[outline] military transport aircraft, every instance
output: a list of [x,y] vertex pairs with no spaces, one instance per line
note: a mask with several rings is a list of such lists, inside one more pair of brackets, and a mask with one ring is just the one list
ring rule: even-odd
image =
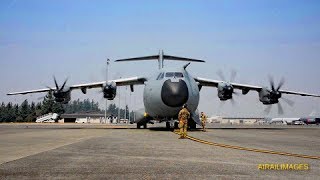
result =
[[[113,100],[116,96],[116,91],[118,86],[130,86],[131,91],[134,91],[134,85],[144,85],[144,92],[143,96],[144,108],[136,112],[136,118],[137,128],[143,127],[146,128],[149,121],[152,120],[166,121],[167,127],[174,123],[177,127],[177,115],[183,104],[187,104],[188,108],[191,113],[191,117],[188,124],[190,128],[195,128],[197,124],[201,125],[199,118],[199,114],[197,109],[199,104],[199,94],[203,86],[217,87],[219,100],[224,101],[232,99],[235,89],[241,90],[243,95],[247,94],[251,90],[257,91],[261,102],[266,105],[278,104],[280,114],[283,111],[279,101],[283,94],[288,94],[305,96],[320,97],[319,95],[285,90],[280,89],[284,83],[283,79],[276,88],[272,79],[270,82],[270,88],[224,81],[208,79],[197,77],[192,77],[186,69],[191,62],[206,62],[203,60],[195,59],[166,55],[161,50],[158,55],[140,57],[116,60],[115,62],[140,61],[143,60],[157,60],[159,65],[159,71],[154,76],[146,77],[138,77],[124,78],[91,83],[68,86],[66,86],[67,79],[60,88],[54,77],[55,87],[48,87],[44,89],[9,93],[7,95],[27,94],[32,93],[38,93],[51,91],[57,102],[68,103],[71,98],[71,90],[79,89],[86,95],[87,89],[96,88],[102,88],[103,97],[109,100]],[[179,68],[164,68],[164,60],[185,61],[190,62]],[[287,100],[287,104],[292,104]]]

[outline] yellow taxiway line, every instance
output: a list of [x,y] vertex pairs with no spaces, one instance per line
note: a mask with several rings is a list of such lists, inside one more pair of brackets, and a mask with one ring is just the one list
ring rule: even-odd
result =
[[[320,160],[320,156],[313,156],[309,155],[297,154],[285,152],[281,152],[270,150],[257,149],[253,148],[249,148],[238,146],[224,144],[212,142],[207,141],[192,137],[187,135],[187,139],[204,144],[220,147],[232,149],[247,151],[256,152],[258,153],[273,154],[285,156],[297,157],[302,158],[313,159]],[[173,131],[174,133],[179,135],[179,132],[175,131]]]

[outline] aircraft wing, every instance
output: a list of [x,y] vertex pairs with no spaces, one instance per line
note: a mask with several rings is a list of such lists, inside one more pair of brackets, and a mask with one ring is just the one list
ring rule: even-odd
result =
[[[197,82],[202,86],[206,86],[217,87],[219,83],[224,82],[224,81],[217,80],[213,80],[204,78],[196,77],[198,78],[194,78],[196,82]],[[243,84],[230,82],[230,83],[235,89],[244,90],[254,90],[259,92],[263,87],[259,86]],[[320,95],[313,94],[301,92],[290,91],[284,90],[280,90],[278,91],[285,94],[298,95],[303,96],[320,97]]]
[[31,90],[27,91],[15,92],[9,93],[6,95],[19,95],[19,94],[23,95],[31,93],[38,93],[47,92],[51,90],[55,90],[57,88],[48,89],[50,88],[45,88],[43,89]]
[[316,97],[320,97],[320,95],[306,93],[300,92],[289,91],[283,90],[279,90],[281,93],[294,95],[307,96]]
[[[146,80],[147,82],[147,79],[143,77],[133,77],[129,78],[125,78],[112,80],[107,81],[111,83],[112,81],[116,83],[117,86],[139,85],[145,84],[144,83]],[[79,89],[85,89],[98,88],[102,88],[106,83],[106,81],[100,81],[102,82],[97,82],[81,84],[69,86],[70,88],[70,90]],[[54,90],[56,90],[56,88],[45,88],[43,89],[31,90],[27,91],[15,92],[9,93],[6,95],[17,95],[21,94],[21,95],[33,93],[37,93],[46,92]]]
[[[148,79],[141,77],[130,77],[132,78],[127,78],[112,80],[110,80],[107,82],[111,83],[112,81],[116,83],[117,86],[121,86],[136,85],[140,85],[144,84],[144,82]],[[82,84],[70,86],[71,89],[75,89],[88,88],[88,89],[95,88],[103,87],[106,82],[106,81],[102,81],[100,82],[96,82],[92,83]]]

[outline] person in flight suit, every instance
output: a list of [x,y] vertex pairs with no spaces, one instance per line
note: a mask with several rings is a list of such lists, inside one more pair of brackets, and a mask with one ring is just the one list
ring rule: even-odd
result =
[[187,134],[188,120],[190,117],[190,113],[187,108],[187,104],[184,104],[182,109],[180,111],[178,115],[179,122],[180,134],[180,138],[178,139],[182,139],[186,138]]
[[205,125],[206,127],[207,116],[203,113],[205,112],[201,112],[201,119],[203,130],[203,132],[207,132],[206,131]]

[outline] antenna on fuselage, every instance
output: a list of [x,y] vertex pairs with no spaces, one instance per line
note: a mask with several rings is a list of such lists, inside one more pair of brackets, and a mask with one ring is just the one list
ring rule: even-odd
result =
[[150,60],[158,60],[158,65],[159,69],[162,69],[164,66],[164,60],[182,61],[197,62],[205,62],[204,60],[194,59],[189,58],[181,57],[166,55],[164,54],[163,50],[160,50],[158,55],[148,56],[139,57],[123,59],[115,60],[115,62],[133,61]]

